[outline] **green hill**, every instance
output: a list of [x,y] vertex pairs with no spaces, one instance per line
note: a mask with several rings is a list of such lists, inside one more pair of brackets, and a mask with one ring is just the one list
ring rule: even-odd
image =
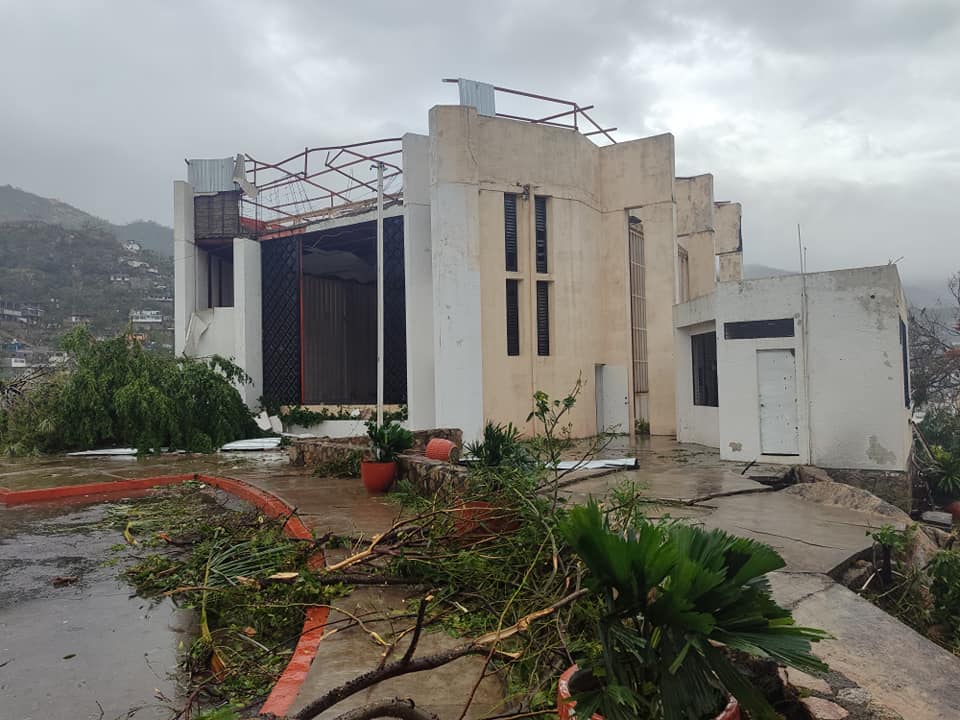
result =
[[0,317],[0,341],[7,342],[14,338],[24,341],[35,351],[56,347],[56,339],[76,323],[79,315],[96,335],[113,335],[128,327],[130,312],[137,310],[160,310],[165,322],[151,326],[150,339],[162,346],[172,344],[172,333],[164,329],[172,325],[173,304],[169,299],[173,292],[173,262],[150,251],[128,252],[115,236],[102,227],[73,228],[39,222],[0,222],[0,303],[15,310],[25,305],[40,307],[43,313],[38,322],[28,324],[11,317]]
[[166,257],[173,257],[173,229],[151,221],[140,220],[122,225],[116,225],[55,199],[48,199],[9,185],[0,186],[0,223],[13,222],[38,222],[75,229],[98,229],[111,233],[121,242],[135,242],[145,249]]

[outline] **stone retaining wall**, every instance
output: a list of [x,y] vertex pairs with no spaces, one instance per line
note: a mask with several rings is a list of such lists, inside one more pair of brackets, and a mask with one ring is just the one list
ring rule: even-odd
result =
[[[365,435],[345,438],[301,438],[293,440],[287,450],[291,463],[298,466],[311,465],[348,459],[349,455],[357,450],[366,450],[369,440]],[[428,441],[433,438],[448,439],[459,447],[462,446],[462,431],[455,428],[440,428],[437,429],[414,431],[414,443],[409,453],[414,454],[422,454]]]

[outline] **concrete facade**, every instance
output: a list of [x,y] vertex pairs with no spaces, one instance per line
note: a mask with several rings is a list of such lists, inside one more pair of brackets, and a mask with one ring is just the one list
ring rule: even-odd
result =
[[[906,382],[909,374],[904,345],[907,307],[895,265],[721,283],[714,293],[674,308],[676,329],[678,440],[719,447],[722,459],[812,464],[833,468],[906,471],[911,442]],[[760,376],[764,351],[786,351],[795,367],[797,453],[766,453],[762,442],[763,382]],[[718,408],[694,404],[692,336],[716,331]],[[731,338],[729,323],[791,319],[791,333],[773,337]]]
[[[581,377],[584,386],[570,419],[574,436],[589,436],[608,426],[630,433],[642,419],[655,435],[676,433],[675,367],[672,308],[682,292],[691,299],[712,293],[719,269],[733,279],[740,279],[740,206],[714,203],[712,175],[676,179],[674,137],[668,134],[600,147],[581,133],[568,129],[480,114],[471,106],[436,106],[429,113],[429,135],[403,135],[403,217],[408,409],[410,428],[459,427],[468,440],[478,437],[486,421],[511,422],[529,432],[535,428],[527,420],[535,390],[562,398]],[[258,243],[245,239],[234,240],[232,270],[228,275],[221,256],[194,243],[192,187],[186,182],[175,183],[176,352],[190,355],[221,354],[239,362],[262,388],[262,363]],[[506,270],[504,194],[516,194],[517,269]],[[507,280],[518,284],[519,353],[507,354]],[[536,198],[546,198],[547,272],[537,272]],[[538,285],[546,284],[549,300],[549,354],[538,352]],[[642,290],[631,284],[630,228],[642,228]],[[233,307],[208,307],[208,298],[225,296],[224,276],[230,278]],[[643,388],[634,365],[642,359],[646,376]],[[643,313],[631,309],[638,293],[643,295]],[[360,220],[346,217],[324,223],[349,224]],[[322,229],[320,222],[303,229],[307,233]],[[640,327],[646,340],[634,341]]]
[[[262,348],[260,244],[247,238],[235,238],[232,243],[232,262],[226,263],[215,257],[213,263],[232,275],[232,306],[210,307],[208,301],[210,296],[209,279],[210,253],[195,244],[193,225],[194,192],[188,182],[176,181],[174,187],[175,336],[175,354],[201,358],[219,355],[236,363],[250,376],[251,382],[238,388],[246,404],[253,409],[262,393]],[[213,278],[221,277],[215,272]]]
[[[623,394],[629,433],[638,419],[648,420],[653,434],[675,433],[673,326],[671,309],[677,297],[678,250],[682,246],[690,256],[691,287],[698,296],[712,291],[716,276],[713,184],[711,175],[675,180],[674,139],[669,134],[601,147],[578,133],[552,127],[483,116],[469,106],[439,106],[430,112],[430,200],[433,275],[436,423],[462,427],[466,437],[476,436],[486,418],[533,430],[526,422],[535,390],[562,398],[580,376],[585,385],[571,418],[575,436],[593,435],[599,426],[595,371],[601,366],[627,381]],[[628,236],[630,216],[642,222],[645,268],[646,327],[649,386],[643,410],[634,399],[640,390],[633,387]],[[518,270],[507,271],[504,258],[504,193],[517,194]],[[516,356],[506,353],[506,283],[509,279],[519,282],[520,351]],[[536,295],[538,282],[549,283],[550,355],[537,354]],[[536,272],[534,198],[547,199],[547,273]]]

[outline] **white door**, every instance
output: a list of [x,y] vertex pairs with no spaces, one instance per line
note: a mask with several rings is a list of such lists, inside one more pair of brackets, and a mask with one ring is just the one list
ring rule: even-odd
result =
[[627,368],[609,365],[595,365],[596,400],[597,410],[597,432],[629,433]]
[[799,455],[799,434],[797,404],[795,351],[791,349],[783,350],[757,350],[761,453],[765,454],[778,455]]

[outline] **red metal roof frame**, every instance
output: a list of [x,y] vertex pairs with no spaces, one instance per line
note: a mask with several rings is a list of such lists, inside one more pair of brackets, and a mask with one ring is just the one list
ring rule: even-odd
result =
[[[349,144],[309,148],[277,162],[265,162],[245,154],[245,176],[258,190],[257,198],[241,195],[241,223],[255,238],[264,239],[302,233],[313,222],[372,209],[376,202],[376,165],[384,165],[385,205],[402,202],[402,138],[385,138]],[[545,102],[557,106],[544,116],[534,118],[497,112],[497,117],[570,129],[589,137],[601,135],[612,144],[617,142],[610,133],[618,128],[601,126],[587,113],[595,106],[493,85],[494,91]],[[400,178],[400,188],[392,189],[396,178]],[[457,83],[456,79],[444,78],[442,82]]]

